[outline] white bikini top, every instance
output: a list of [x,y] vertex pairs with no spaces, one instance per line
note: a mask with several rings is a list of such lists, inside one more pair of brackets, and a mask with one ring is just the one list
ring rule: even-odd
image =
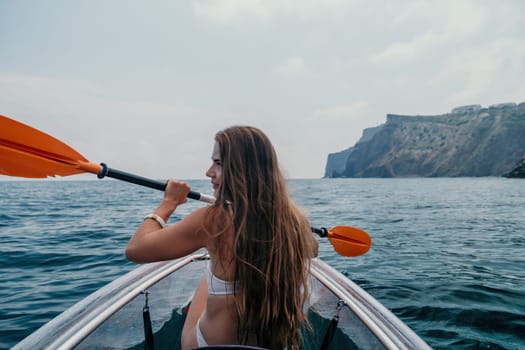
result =
[[211,270],[210,264],[206,264],[206,279],[208,287],[208,295],[225,295],[234,294],[234,283],[229,281],[225,281],[216,277]]

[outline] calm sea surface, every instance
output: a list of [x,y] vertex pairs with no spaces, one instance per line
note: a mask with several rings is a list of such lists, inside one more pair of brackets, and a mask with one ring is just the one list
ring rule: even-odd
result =
[[[289,189],[296,202],[306,210],[313,226],[351,225],[362,228],[372,236],[373,246],[367,254],[357,258],[345,258],[335,254],[329,243],[320,239],[320,257],[352,279],[402,319],[432,347],[438,349],[525,349],[525,180],[511,180],[499,178],[421,178],[415,179],[341,179],[291,180]],[[55,316],[105,284],[133,269],[135,265],[126,261],[123,252],[128,239],[145,214],[149,214],[161,198],[162,192],[112,180],[78,181],[0,181],[0,349],[8,349]],[[207,180],[189,181],[193,189],[205,193],[212,192]],[[180,218],[203,204],[193,201],[180,208],[174,218]]]

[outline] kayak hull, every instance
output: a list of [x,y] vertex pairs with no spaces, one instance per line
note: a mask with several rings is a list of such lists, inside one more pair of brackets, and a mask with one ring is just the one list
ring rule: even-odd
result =
[[[187,257],[171,261],[143,265],[110,283],[66,310],[16,345],[13,349],[144,349],[145,339],[144,310],[151,321],[155,349],[180,349],[180,340],[186,308],[199,281],[209,256],[203,251]],[[315,259],[312,263],[309,282],[311,295],[306,312],[311,326],[302,330],[302,349],[320,349],[330,324],[337,324],[329,340],[329,349],[431,349],[428,345],[407,326],[375,299],[350,280],[320,259]]]

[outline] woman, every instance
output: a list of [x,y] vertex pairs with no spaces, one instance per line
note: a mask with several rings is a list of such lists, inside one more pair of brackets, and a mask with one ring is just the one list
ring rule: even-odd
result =
[[303,305],[308,296],[307,278],[310,259],[317,255],[317,242],[311,233],[307,218],[293,203],[287,193],[285,180],[279,168],[274,148],[264,133],[257,128],[236,126],[224,130],[216,134],[211,166],[206,173],[213,185],[216,202],[212,205],[198,209],[179,222],[163,228],[164,224],[179,205],[185,202],[189,187],[183,182],[169,180],[164,198],[152,215],[147,216],[128,243],[126,254],[130,260],[140,263],[178,258],[205,247],[211,256],[210,263],[194,295],[183,330],[182,339],[182,349],[189,349],[204,345],[238,344],[256,345],[273,349],[298,349],[300,345],[300,326],[304,320]]

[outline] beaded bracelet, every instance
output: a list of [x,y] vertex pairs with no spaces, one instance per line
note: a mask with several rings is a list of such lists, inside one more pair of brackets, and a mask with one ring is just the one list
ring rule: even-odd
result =
[[144,220],[150,219],[154,220],[163,228],[165,228],[167,226],[166,222],[158,215],[153,213],[144,217]]

